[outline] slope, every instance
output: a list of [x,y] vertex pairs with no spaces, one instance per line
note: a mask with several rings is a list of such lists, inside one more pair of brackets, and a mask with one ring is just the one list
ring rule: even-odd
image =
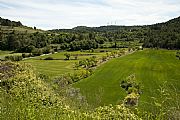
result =
[[[167,81],[167,85],[169,85],[173,84],[175,88],[179,91],[180,89],[180,83],[178,83],[178,81],[180,77],[180,61],[177,60],[175,56],[175,52],[174,51],[162,50],[155,50],[147,49],[149,50],[140,51],[130,55],[125,56],[125,57],[114,59],[105,64],[98,68],[92,76],[77,83],[73,86],[81,89],[82,94],[86,96],[88,101],[91,105],[96,106],[113,103],[111,104],[116,104],[122,100],[123,100],[126,95],[126,93],[120,86],[120,82],[128,76],[132,74],[136,74],[136,79],[140,82],[142,87],[143,87],[143,92],[140,98],[139,107],[141,108],[150,109],[154,107],[150,104],[153,104],[153,99],[150,97],[153,97],[158,98],[159,96],[158,90],[163,83]],[[169,92],[173,88],[168,87]]]

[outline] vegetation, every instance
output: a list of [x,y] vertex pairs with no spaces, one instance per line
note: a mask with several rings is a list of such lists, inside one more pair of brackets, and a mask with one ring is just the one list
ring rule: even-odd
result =
[[[164,99],[160,99],[157,91],[164,82],[167,82],[168,85],[173,85],[178,90],[180,85],[177,82],[180,76],[179,75],[180,71],[179,70],[180,65],[178,60],[175,57],[176,51],[160,50],[154,50],[148,49],[146,50],[137,52],[126,56],[121,58],[113,59],[109,61],[101,66],[96,70],[95,70],[93,75],[85,79],[80,81],[73,85],[73,86],[81,89],[82,95],[86,96],[88,103],[94,106],[101,106],[111,104],[117,104],[121,101],[123,101],[126,96],[131,93],[138,93],[140,96],[138,106],[138,108],[147,111],[154,111],[155,107],[154,102],[152,98],[156,98],[160,101]],[[136,74],[136,81],[132,80],[126,80],[127,77],[132,74]],[[170,106],[172,107],[177,106],[173,105],[174,103],[173,96],[171,95],[172,99],[168,101],[172,103]],[[166,87],[167,91],[171,91],[173,87]],[[90,96],[94,96],[93,98]]]
[[[0,97],[0,119],[69,119],[87,120],[94,119],[104,119],[141,120],[180,119],[179,101],[180,97],[180,85],[178,81],[180,77],[180,66],[179,62],[180,56],[180,23],[180,17],[174,19],[164,23],[145,26],[109,26],[93,27],[79,26],[72,29],[58,29],[46,31],[40,30],[35,27],[31,28],[23,25],[21,22],[17,22],[6,19],[0,18]],[[34,68],[30,65],[26,63],[32,64]],[[164,48],[169,50],[159,49]]]
[[[61,75],[67,73],[73,73],[75,68],[75,63],[79,61],[84,61],[82,60],[88,59],[93,56],[96,56],[98,59],[102,57],[100,56],[106,55],[106,52],[96,52],[92,53],[88,51],[80,52],[81,51],[77,51],[73,52],[61,52],[53,54],[43,55],[45,56],[39,56],[32,58],[27,58],[20,62],[32,64],[35,68],[36,72],[47,75],[48,76],[51,78],[53,78]],[[66,58],[67,57],[63,55],[66,54],[66,53],[71,55],[70,60],[65,60]],[[75,59],[74,56],[77,56],[78,58],[79,59]],[[47,60],[47,58],[53,59],[54,60]]]
[[66,96],[61,96],[57,94],[44,82],[38,78],[36,76],[33,72],[30,65],[7,62],[1,62],[0,65],[1,78],[0,87],[1,85],[0,92],[1,96],[4,96],[0,99],[1,115],[1,119],[100,119],[98,118],[105,119],[112,119],[121,118],[125,120],[125,119],[129,118],[130,119],[137,120],[140,118],[132,112],[127,108],[122,105],[112,106],[113,105],[102,107],[100,107],[91,112],[90,111],[84,112],[79,111],[81,110],[74,110],[62,99]]
[[9,19],[4,19],[0,17],[0,25],[5,26],[11,26],[15,27],[22,26],[22,24],[19,20],[18,22],[7,20]]
[[153,25],[148,27],[147,31],[146,35],[147,34],[146,38],[144,42],[144,47],[162,48],[171,49],[180,49],[180,23],[179,25],[180,21],[180,17],[176,18],[167,22]]
[[5,60],[8,61],[8,60],[13,61],[20,61],[24,58],[20,55],[15,55],[17,56],[13,55],[15,56],[5,56]]

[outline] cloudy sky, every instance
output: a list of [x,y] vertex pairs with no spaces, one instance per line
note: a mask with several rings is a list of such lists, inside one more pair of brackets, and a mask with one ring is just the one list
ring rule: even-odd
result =
[[92,26],[111,25],[109,24],[118,25],[137,25],[152,24],[160,22],[164,22],[173,18],[180,16],[180,0],[0,0],[0,17],[6,18],[12,20],[21,21],[24,25],[31,26],[35,26],[42,29],[68,28],[71,28],[77,26]]

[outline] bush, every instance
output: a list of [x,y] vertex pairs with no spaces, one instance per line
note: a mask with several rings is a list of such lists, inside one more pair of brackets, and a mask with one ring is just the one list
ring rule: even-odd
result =
[[120,86],[124,89],[125,89],[128,94],[125,98],[124,100],[124,104],[128,106],[137,106],[138,104],[138,102],[141,92],[140,84],[137,82],[134,74],[133,74],[129,76],[124,80],[122,81],[121,82]]
[[65,60],[70,60],[71,54],[67,53],[65,53],[64,56],[66,57]]
[[23,59],[22,55],[15,55],[13,56],[5,56],[5,61],[9,61],[7,60],[14,61],[21,61]]
[[102,59],[102,61],[106,61],[107,60],[107,56],[103,56]]
[[32,51],[33,56],[39,56],[43,54],[43,53],[42,49],[39,49],[37,48]]

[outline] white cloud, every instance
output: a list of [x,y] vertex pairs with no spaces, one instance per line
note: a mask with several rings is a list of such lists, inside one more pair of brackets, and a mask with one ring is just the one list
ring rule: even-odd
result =
[[18,20],[23,22],[23,24],[30,26],[36,26],[43,29],[64,28],[71,28],[79,25],[94,26],[107,25],[107,23],[115,23],[119,25],[134,25],[151,24],[159,22],[163,22],[178,16],[180,12],[180,1],[175,0],[171,0],[171,3],[167,0],[148,0],[150,1],[139,0],[133,1],[135,0],[67,0],[30,0],[26,1],[22,0],[0,0],[0,16],[13,20]]

